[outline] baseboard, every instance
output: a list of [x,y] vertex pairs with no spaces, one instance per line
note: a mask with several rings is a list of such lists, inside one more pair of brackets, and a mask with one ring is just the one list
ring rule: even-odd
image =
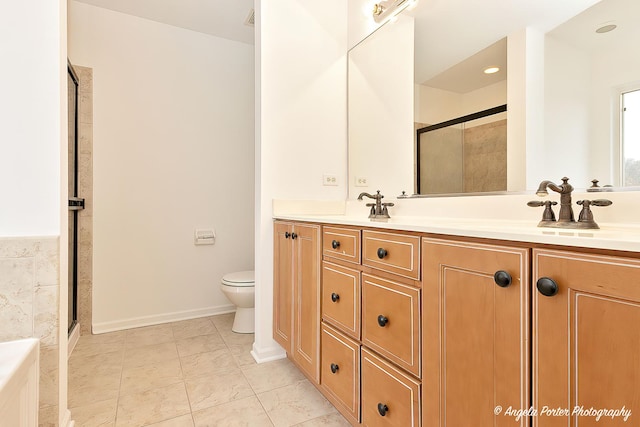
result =
[[267,348],[257,348],[255,341],[252,348],[250,353],[257,363],[263,363],[281,359],[286,358],[286,352],[280,346],[276,346]]
[[147,326],[155,325],[172,322],[216,315],[230,313],[235,311],[235,306],[231,304],[220,306],[191,310],[132,318],[106,322],[96,323],[92,324],[92,334],[98,334]]
[[77,322],[68,338],[68,350],[67,357],[70,357],[77,343],[80,336],[80,324],[78,323]]
[[69,409],[66,409],[64,415],[63,420],[62,418],[61,426],[70,427],[74,427],[76,422],[71,419],[71,413]]

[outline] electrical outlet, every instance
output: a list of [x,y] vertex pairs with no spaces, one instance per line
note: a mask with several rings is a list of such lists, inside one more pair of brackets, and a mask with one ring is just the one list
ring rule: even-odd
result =
[[355,178],[355,186],[358,187],[367,187],[368,185],[368,179],[365,177],[360,176]]
[[323,177],[323,185],[326,186],[338,186],[338,180],[336,176],[334,175],[328,174],[324,174]]

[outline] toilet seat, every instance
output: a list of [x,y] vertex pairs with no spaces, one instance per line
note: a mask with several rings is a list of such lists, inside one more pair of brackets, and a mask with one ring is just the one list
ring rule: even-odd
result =
[[241,271],[227,274],[223,276],[222,280],[222,284],[233,287],[251,287],[255,286],[255,275],[254,271]]

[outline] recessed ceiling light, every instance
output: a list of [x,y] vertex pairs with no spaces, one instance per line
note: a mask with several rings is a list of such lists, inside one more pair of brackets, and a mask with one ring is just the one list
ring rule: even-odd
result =
[[493,66],[485,69],[482,71],[486,74],[492,74],[496,73],[501,70],[500,69],[499,67],[493,67]]
[[596,29],[595,32],[600,34],[605,33],[612,31],[617,28],[617,25],[613,24],[606,24]]

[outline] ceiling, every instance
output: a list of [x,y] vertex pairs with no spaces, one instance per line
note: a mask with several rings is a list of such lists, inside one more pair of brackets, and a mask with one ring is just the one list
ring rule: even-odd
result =
[[254,0],[75,0],[80,2],[158,22],[248,44],[254,44],[254,27],[244,24],[254,5]]

